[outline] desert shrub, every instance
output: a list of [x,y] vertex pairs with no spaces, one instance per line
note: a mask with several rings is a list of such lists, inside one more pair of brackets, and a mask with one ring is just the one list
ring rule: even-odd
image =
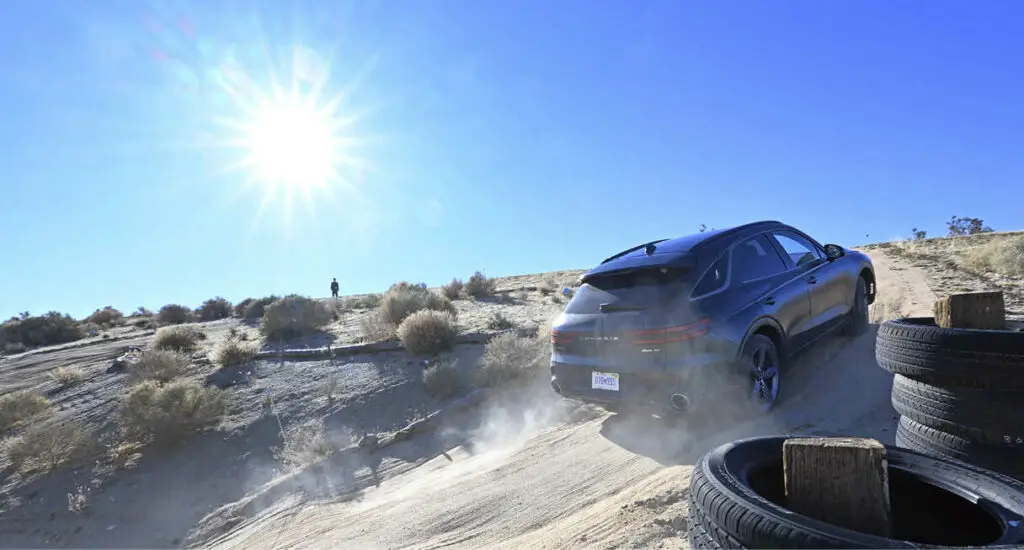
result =
[[515,323],[506,317],[501,311],[492,313],[488,319],[487,326],[492,330],[508,330],[515,327]]
[[77,422],[69,422],[53,419],[28,427],[23,433],[4,442],[5,451],[15,468],[23,472],[41,471],[46,472],[53,471],[63,466],[74,466],[86,463],[101,450],[95,434]]
[[323,420],[314,420],[292,427],[283,434],[283,446],[275,451],[275,457],[284,464],[292,468],[299,468],[320,462],[331,456],[339,447],[339,443],[343,445],[348,442],[334,442],[328,437]]
[[42,396],[26,390],[20,390],[0,396],[0,434],[28,421],[33,420],[46,413],[52,412],[52,403]]
[[552,279],[545,279],[538,285],[538,289],[541,294],[545,296],[550,295],[555,292],[557,286]]
[[428,368],[423,371],[423,380],[428,393],[441,399],[445,399],[454,395],[458,392],[460,384],[459,373],[456,361],[442,361]]
[[965,257],[965,261],[970,267],[982,271],[994,272],[1008,276],[1015,277],[1024,276],[1024,235],[994,239],[982,246],[969,250]]
[[152,311],[147,308],[140,306],[134,311],[132,315],[138,317],[151,317],[154,315]]
[[75,341],[83,338],[85,334],[80,324],[68,315],[52,311],[44,315],[38,316],[31,316],[27,312],[18,317],[9,320],[0,325],[0,343],[7,344],[19,344],[27,348],[53,345]]
[[546,339],[541,331],[536,338],[524,338],[511,333],[504,333],[490,340],[485,346],[484,354],[475,375],[477,384],[481,386],[495,386],[532,375],[542,369],[549,349],[550,330]]
[[369,342],[379,342],[393,340],[396,336],[395,327],[388,319],[385,312],[381,310],[373,310],[362,317],[359,322],[360,328],[364,341]]
[[210,321],[228,318],[232,315],[233,309],[231,302],[222,297],[214,297],[203,302],[197,311],[200,321]]
[[379,307],[390,324],[397,327],[411,314],[423,310],[430,310],[450,313],[454,318],[457,314],[457,310],[450,300],[436,293],[429,290],[423,285],[412,285],[408,283],[402,282],[394,285],[384,294]]
[[124,316],[122,312],[110,306],[107,306],[102,309],[98,309],[85,320],[88,322],[107,327],[123,323]]
[[273,303],[280,299],[280,298],[275,295],[271,295],[255,300],[248,304],[243,313],[243,318],[250,320],[261,319],[264,315],[267,307]]
[[193,381],[177,381],[161,386],[154,381],[146,381],[132,387],[124,397],[119,413],[120,424],[126,435],[139,441],[150,441],[160,444],[174,444],[191,433],[218,424],[226,412],[227,404],[224,394],[215,388],[205,388]]
[[913,240],[925,240],[927,237],[927,231],[919,229],[915,227],[912,230]]
[[256,300],[250,297],[243,300],[234,305],[233,311],[233,315],[239,318],[243,318],[247,307]]
[[454,345],[458,334],[455,318],[450,313],[432,310],[421,310],[410,315],[398,326],[397,333],[402,343],[408,352],[413,355],[433,355],[449,349]]
[[453,278],[451,282],[441,287],[442,295],[451,300],[456,300],[463,296],[463,292],[465,284],[461,279]]
[[155,349],[147,350],[140,355],[138,361],[129,364],[128,373],[130,380],[135,383],[148,381],[165,382],[171,381],[182,374],[190,363],[190,358],[185,354],[178,351]]
[[351,309],[370,309],[375,308],[380,304],[382,297],[378,292],[369,294],[353,297],[348,300],[346,306]]
[[477,271],[465,282],[465,291],[467,295],[478,299],[487,297],[494,294],[496,285],[496,281],[487,277],[481,272]]
[[990,227],[984,225],[984,221],[978,218],[959,216],[952,216],[950,220],[947,222],[948,236],[952,237],[959,236],[972,235],[980,233],[989,233],[993,231]]
[[187,323],[194,319],[194,315],[191,309],[185,306],[178,304],[169,304],[162,307],[156,315],[157,322],[162,325],[170,325]]
[[229,338],[216,347],[213,356],[213,362],[221,368],[226,368],[241,365],[250,362],[257,356],[260,350],[260,345],[255,342],[244,341],[239,337],[233,338]]
[[147,329],[155,328],[152,319],[148,318],[139,318],[132,321],[132,325],[138,328]]
[[83,373],[81,369],[77,367],[58,366],[49,372],[49,377],[62,388],[65,388],[73,386],[79,383],[83,377]]
[[7,342],[3,344],[3,352],[7,354],[15,354],[24,352],[27,348],[23,343],[19,342]]
[[206,339],[206,334],[199,328],[193,325],[175,325],[158,328],[154,336],[152,345],[154,349],[161,350],[170,350],[182,352],[190,352],[195,350],[198,346],[200,341]]
[[332,320],[332,310],[323,303],[304,296],[291,295],[274,302],[266,308],[261,325],[261,330],[267,339],[290,339],[313,334],[329,324]]

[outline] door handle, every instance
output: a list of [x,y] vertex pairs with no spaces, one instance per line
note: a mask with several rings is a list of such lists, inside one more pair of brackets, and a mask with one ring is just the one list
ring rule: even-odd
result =
[[776,301],[775,297],[774,296],[770,296],[765,298],[763,303],[770,306],[775,305]]
[[816,284],[817,280],[815,276],[811,275],[808,279],[807,282],[810,284]]

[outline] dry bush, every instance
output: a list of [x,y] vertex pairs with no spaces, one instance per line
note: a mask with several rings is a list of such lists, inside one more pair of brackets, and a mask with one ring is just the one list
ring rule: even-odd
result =
[[456,360],[442,361],[428,368],[423,371],[423,380],[428,393],[441,399],[445,399],[454,395],[458,392],[460,385],[460,378]]
[[453,278],[451,282],[441,287],[442,295],[451,300],[456,300],[462,297],[465,284],[461,279]]
[[475,375],[476,381],[479,386],[491,387],[532,375],[542,369],[547,364],[545,360],[550,349],[549,345],[550,331],[547,338],[543,338],[543,332],[539,331],[538,336],[534,338],[524,338],[511,333],[504,333],[490,340],[485,346],[484,354]]
[[544,280],[538,285],[538,289],[541,294],[545,296],[550,295],[554,293],[557,287],[556,283],[551,279],[549,278]]
[[182,374],[191,362],[186,354],[171,350],[157,350],[148,350],[142,353],[137,362],[129,364],[128,373],[130,381],[134,383],[147,381],[166,382],[173,380]]
[[199,328],[193,325],[173,325],[159,328],[155,333],[152,344],[153,348],[159,350],[170,350],[182,352],[193,352],[198,346],[200,341],[206,339],[206,334]]
[[410,315],[400,324],[397,330],[398,336],[408,353],[415,355],[423,355],[432,356],[449,349],[454,345],[458,334],[455,318],[449,313],[432,310],[421,310]]
[[49,377],[62,388],[65,388],[73,386],[79,383],[83,377],[83,371],[77,367],[58,366],[49,372]]
[[213,355],[213,361],[219,368],[227,368],[245,364],[255,359],[261,349],[259,343],[245,341],[238,337],[233,338],[229,337],[216,348]]
[[77,422],[63,422],[56,419],[51,420],[31,426],[18,436],[8,439],[4,444],[6,453],[15,468],[22,472],[47,472],[56,470],[63,466],[77,466],[86,463],[100,451],[96,435]]
[[396,339],[395,326],[390,323],[385,312],[381,310],[374,310],[362,317],[359,322],[364,341],[369,342],[381,342]]
[[370,309],[378,307],[382,299],[382,295],[378,293],[368,294],[349,298],[346,302],[346,307],[350,309]]
[[151,329],[155,327],[154,323],[151,318],[137,318],[132,321],[132,325],[138,328],[145,329]]
[[124,396],[119,413],[120,425],[130,439],[141,441],[151,441],[158,444],[174,444],[194,432],[218,424],[227,411],[227,402],[223,392],[214,388],[205,388],[193,381],[176,381],[162,386],[153,381],[146,381],[132,387],[128,394]]
[[9,354],[17,354],[26,351],[27,347],[20,342],[6,342],[3,346],[4,353]]
[[291,295],[274,302],[266,308],[261,325],[261,330],[267,339],[284,340],[306,336],[318,332],[332,321],[332,309],[320,302],[304,296]]
[[197,313],[201,321],[210,321],[228,318],[232,315],[233,309],[231,302],[220,296],[205,300],[198,309]]
[[264,316],[266,308],[271,304],[281,299],[275,295],[270,295],[250,302],[245,309],[242,316],[245,319],[251,320],[260,319]]
[[1024,235],[994,239],[982,246],[973,249],[967,252],[964,259],[968,266],[979,271],[993,272],[1012,277],[1024,276]]
[[156,315],[157,322],[161,325],[173,325],[191,322],[194,318],[194,314],[190,308],[179,304],[169,304],[162,307]]
[[245,312],[249,305],[253,303],[256,299],[249,297],[234,305],[233,311],[233,315],[239,318],[243,318]]
[[79,340],[87,335],[81,325],[69,315],[53,311],[41,316],[32,316],[27,312],[22,313],[19,317],[13,318],[0,324],[0,342],[6,346],[13,345],[30,348],[60,344]]
[[466,281],[464,290],[467,295],[477,299],[488,297],[495,293],[496,284],[496,280],[488,278],[481,271],[477,271]]
[[26,390],[20,390],[0,396],[0,435],[23,423],[37,418],[45,413],[52,412],[52,403],[42,396]]
[[122,312],[110,306],[107,306],[102,309],[98,309],[86,319],[86,321],[95,324],[108,327],[120,324],[123,322],[124,316]]
[[418,311],[430,310],[450,313],[454,318],[457,314],[457,310],[450,300],[428,289],[423,285],[413,285],[406,282],[400,282],[392,286],[384,295],[379,306],[387,321],[392,325],[398,327],[410,315]]
[[338,445],[327,436],[323,420],[314,420],[294,427],[286,431],[283,435],[283,446],[275,452],[276,458],[287,466],[296,469],[323,461],[338,450]]
[[488,318],[487,326],[492,330],[508,330],[515,327],[515,323],[506,317],[501,311],[495,312]]

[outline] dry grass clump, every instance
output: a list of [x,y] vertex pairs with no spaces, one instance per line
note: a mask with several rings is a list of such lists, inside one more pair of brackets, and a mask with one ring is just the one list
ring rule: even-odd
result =
[[52,419],[27,428],[23,433],[4,442],[4,449],[15,468],[22,472],[47,472],[56,470],[63,466],[74,466],[84,464],[99,452],[99,446],[95,434],[78,422],[63,422],[56,419]]
[[373,310],[362,317],[359,322],[361,332],[365,341],[370,342],[379,342],[388,341],[396,338],[395,326],[391,324],[387,317],[385,312],[381,310]]
[[260,345],[256,342],[245,341],[240,337],[229,337],[215,348],[213,355],[213,362],[220,368],[227,368],[245,364],[255,359],[260,350]]
[[228,318],[233,314],[233,307],[231,302],[220,296],[205,300],[198,309],[197,313],[201,321],[210,321]]
[[428,368],[423,371],[423,380],[428,393],[441,399],[446,399],[456,394],[460,387],[460,378],[456,360],[442,361]]
[[979,271],[993,272],[1012,277],[1024,276],[1024,235],[993,239],[986,244],[968,251],[964,259],[968,266]]
[[171,350],[155,350],[145,350],[139,357],[137,362],[129,363],[128,374],[130,382],[135,383],[148,381],[163,382],[169,382],[182,374],[190,363],[190,358],[186,354]]
[[464,291],[467,295],[477,299],[483,298],[491,296],[495,293],[496,284],[496,280],[488,278],[481,271],[476,271],[465,283]]
[[261,319],[264,316],[266,308],[271,304],[281,299],[275,295],[271,295],[258,299],[248,299],[249,301],[242,313],[242,318],[249,320]]
[[415,312],[408,316],[399,326],[397,332],[399,338],[409,354],[418,355],[432,356],[449,349],[454,345],[458,334],[455,318],[449,313],[427,309]]
[[382,295],[378,293],[369,294],[353,297],[347,299],[345,305],[346,309],[371,309],[375,308],[381,303]]
[[122,324],[124,316],[122,312],[110,306],[107,306],[102,309],[98,309],[85,320],[85,321],[106,327]]
[[541,328],[535,338],[520,337],[512,333],[504,333],[494,338],[485,345],[484,354],[475,375],[478,386],[491,387],[533,375],[546,366],[550,351],[550,329]]
[[494,313],[488,318],[487,325],[491,330],[508,330],[513,328],[516,326],[514,322],[506,317],[502,312],[499,311]]
[[162,307],[156,315],[157,322],[161,325],[173,325],[191,322],[194,318],[194,314],[189,307],[178,304],[169,304]]
[[162,385],[152,381],[145,381],[132,387],[128,394],[124,396],[119,415],[120,425],[130,439],[153,442],[159,444],[174,444],[194,432],[218,424],[227,411],[227,402],[223,393],[213,388],[205,388],[193,381],[177,381]]
[[451,300],[456,300],[462,297],[465,284],[461,279],[453,278],[451,282],[441,287],[442,295]]
[[0,396],[0,435],[15,427],[30,420],[33,420],[44,414],[52,411],[52,403],[42,396],[26,390],[20,390]]
[[305,336],[318,332],[333,321],[333,311],[324,304],[308,297],[296,295],[291,295],[274,302],[266,308],[260,328],[265,337],[272,340],[286,340]]
[[80,368],[76,367],[59,366],[49,372],[49,377],[62,388],[67,388],[77,384],[83,379],[83,372]]
[[409,316],[417,311],[430,310],[449,313],[454,317],[458,312],[450,300],[428,289],[422,284],[415,285],[405,282],[399,282],[392,286],[384,295],[379,306],[388,322],[397,328]]
[[206,339],[206,334],[199,328],[193,325],[174,325],[159,328],[154,335],[152,346],[157,350],[169,350],[187,353],[194,351],[198,346],[200,341]]
[[323,461],[336,452],[338,447],[326,434],[324,420],[314,420],[294,427],[286,431],[283,436],[284,445],[274,453],[277,459],[289,467],[296,469]]

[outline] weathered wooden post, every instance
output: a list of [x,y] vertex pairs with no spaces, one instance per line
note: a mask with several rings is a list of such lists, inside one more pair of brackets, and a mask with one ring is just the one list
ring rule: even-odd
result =
[[934,317],[937,325],[944,328],[958,328],[1000,330],[1006,329],[1005,305],[1002,291],[990,291],[959,294],[951,295],[937,301],[934,306]]
[[884,446],[876,440],[863,438],[816,438],[791,438],[783,443],[783,460],[785,492],[788,508],[800,514],[841,527],[868,534],[888,537],[891,533],[891,514],[887,463]]

